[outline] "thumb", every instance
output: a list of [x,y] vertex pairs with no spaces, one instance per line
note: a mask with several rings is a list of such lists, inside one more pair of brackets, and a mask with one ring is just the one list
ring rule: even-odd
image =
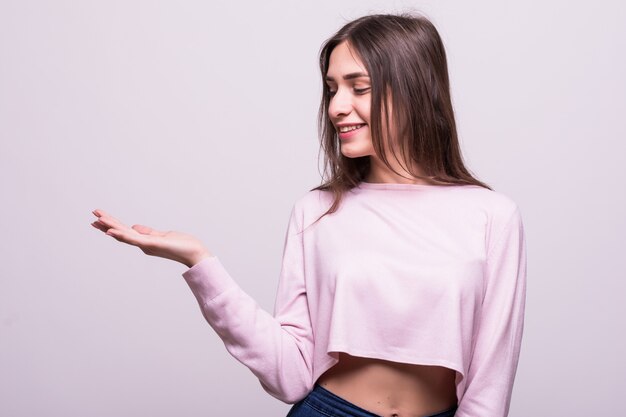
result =
[[140,233],[145,235],[160,236],[164,236],[165,232],[158,231],[148,226],[137,224],[131,227],[131,228]]

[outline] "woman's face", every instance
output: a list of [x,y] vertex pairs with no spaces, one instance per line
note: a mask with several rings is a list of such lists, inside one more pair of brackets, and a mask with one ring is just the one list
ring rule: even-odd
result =
[[370,155],[375,155],[369,127],[370,123],[371,89],[370,78],[362,62],[351,49],[348,43],[344,41],[335,47],[330,56],[328,69],[325,80],[329,88],[330,94],[330,100],[328,114],[338,134],[342,155],[352,158]]

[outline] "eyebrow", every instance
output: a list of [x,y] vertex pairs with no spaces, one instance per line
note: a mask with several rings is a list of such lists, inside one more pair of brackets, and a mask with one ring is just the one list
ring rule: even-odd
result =
[[[343,80],[347,80],[364,77],[369,78],[370,78],[368,74],[361,72],[353,72],[355,73],[350,73],[343,76]],[[325,78],[326,81],[334,81],[334,78],[327,75]]]

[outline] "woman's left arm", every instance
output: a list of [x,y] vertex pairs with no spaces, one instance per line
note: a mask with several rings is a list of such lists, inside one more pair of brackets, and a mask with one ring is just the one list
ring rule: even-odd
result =
[[455,417],[506,417],[508,413],[514,380],[517,368],[523,331],[526,293],[526,243],[523,223],[519,208],[515,205],[512,213],[490,240],[487,257],[486,270],[486,287],[480,317],[475,336],[475,344],[464,393],[460,401]]

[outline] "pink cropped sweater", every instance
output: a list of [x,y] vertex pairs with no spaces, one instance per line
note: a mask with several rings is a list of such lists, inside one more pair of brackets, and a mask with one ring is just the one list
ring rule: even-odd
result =
[[362,182],[345,195],[338,211],[314,222],[332,203],[332,193],[317,190],[309,191],[294,202],[286,231],[281,269],[273,315],[266,312],[233,279],[216,255],[203,259],[182,274],[194,294],[207,321],[223,341],[227,350],[254,373],[265,391],[285,403],[291,404],[305,398],[321,375],[338,362],[338,352],[405,363],[442,366],[456,371],[457,417],[506,417],[508,413],[523,331],[526,284],[526,246],[521,214],[516,203],[506,195],[474,185],[429,185]]

